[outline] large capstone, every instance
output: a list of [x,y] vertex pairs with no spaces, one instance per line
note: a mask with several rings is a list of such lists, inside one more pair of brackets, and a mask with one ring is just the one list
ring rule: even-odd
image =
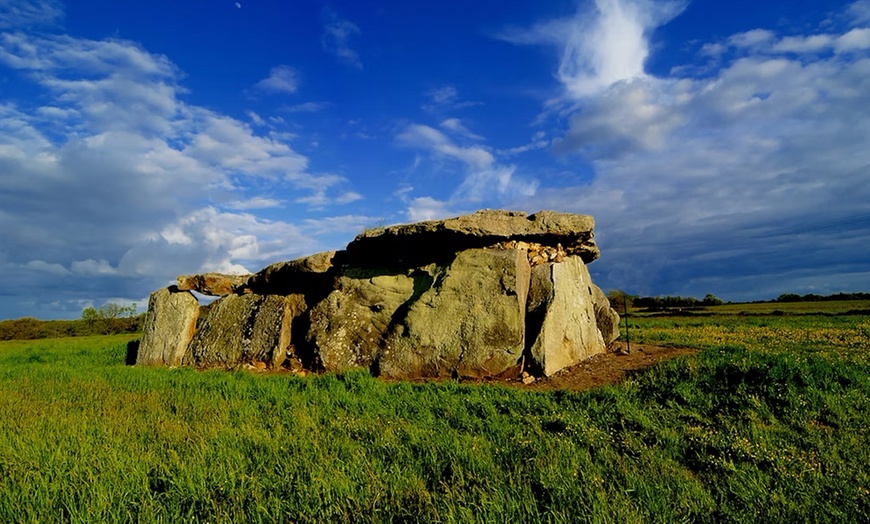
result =
[[473,214],[442,220],[435,220],[368,230],[356,237],[347,247],[347,258],[350,264],[366,264],[371,262],[388,263],[413,266],[425,263],[452,259],[454,253],[469,249],[486,247],[500,242],[512,240],[536,243],[551,246],[561,245],[567,254],[580,256],[587,263],[597,259],[600,253],[594,239],[594,220],[591,216],[543,211],[530,215],[520,212],[485,210]]

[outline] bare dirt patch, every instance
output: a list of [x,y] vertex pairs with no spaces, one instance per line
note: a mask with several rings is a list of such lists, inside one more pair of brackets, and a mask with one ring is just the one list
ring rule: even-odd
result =
[[539,377],[529,384],[524,384],[521,378],[486,381],[486,382],[532,389],[566,389],[580,391],[617,383],[623,380],[628,371],[643,369],[660,362],[684,355],[696,354],[699,350],[688,348],[678,348],[631,344],[631,353],[626,353],[625,342],[616,342],[612,352],[596,355],[576,365],[559,372],[550,377]]
[[[463,384],[492,384],[536,390],[546,390],[563,389],[581,391],[621,382],[628,371],[644,369],[660,362],[684,355],[696,354],[698,349],[665,347],[642,344],[631,344],[631,352],[628,354],[625,342],[616,341],[609,352],[596,355],[569,368],[562,370],[550,377],[536,377],[532,380],[526,374],[526,381],[520,376],[481,379],[465,378],[458,379]],[[267,370],[263,362],[258,365],[246,365],[243,369],[256,372],[277,374],[290,373],[300,376],[311,374],[303,370],[291,370],[284,368],[277,370]],[[418,383],[451,381],[456,379],[446,378],[420,378],[416,379],[384,379],[390,382],[405,382]]]

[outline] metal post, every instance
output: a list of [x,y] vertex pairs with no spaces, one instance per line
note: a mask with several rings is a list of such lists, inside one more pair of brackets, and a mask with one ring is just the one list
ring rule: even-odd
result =
[[627,296],[623,295],[624,314],[626,327],[626,353],[629,354],[631,353],[630,344],[630,339],[629,326],[627,304]]

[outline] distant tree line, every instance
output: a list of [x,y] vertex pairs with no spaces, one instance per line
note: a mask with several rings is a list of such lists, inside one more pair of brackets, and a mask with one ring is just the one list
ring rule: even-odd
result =
[[[702,300],[692,297],[670,296],[643,297],[636,295],[632,295],[620,290],[612,290],[607,294],[612,307],[619,312],[624,311],[626,307],[631,308],[645,308],[649,310],[660,310],[680,308],[709,307],[724,304],[722,300],[711,293],[706,295]],[[755,301],[752,303],[802,302],[870,300],[870,293],[857,292],[855,293],[839,293],[825,296],[813,294],[801,295],[790,293],[781,295],[775,299]]]
[[809,302],[832,301],[870,300],[870,293],[858,292],[856,293],[839,293],[825,296],[813,294],[800,295],[791,293],[782,294],[772,302]]
[[141,332],[145,314],[137,314],[137,305],[126,306],[110,303],[99,308],[89,307],[83,310],[81,318],[76,320],[41,320],[31,317],[0,321],[0,340],[30,340],[46,338],[50,338],[128,333]]
[[725,302],[711,293],[708,293],[703,299],[699,299],[692,297],[673,296],[655,297],[638,297],[633,302],[633,306],[639,308],[646,308],[651,310],[677,308],[684,308],[703,307],[720,305]]

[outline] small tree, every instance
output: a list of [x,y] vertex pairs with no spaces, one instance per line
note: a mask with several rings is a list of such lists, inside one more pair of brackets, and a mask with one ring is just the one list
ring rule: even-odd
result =
[[627,309],[632,307],[634,300],[636,297],[618,289],[614,289],[609,291],[607,295],[610,302],[611,307],[621,314]]
[[137,305],[134,303],[129,306],[124,306],[114,303],[108,303],[97,309],[92,306],[85,308],[82,312],[81,318],[85,323],[89,333],[97,333],[104,334],[124,332],[130,327],[131,322],[123,320],[137,316]]
[[722,305],[724,302],[713,294],[709,292],[702,301],[703,305],[708,306],[713,306]]

